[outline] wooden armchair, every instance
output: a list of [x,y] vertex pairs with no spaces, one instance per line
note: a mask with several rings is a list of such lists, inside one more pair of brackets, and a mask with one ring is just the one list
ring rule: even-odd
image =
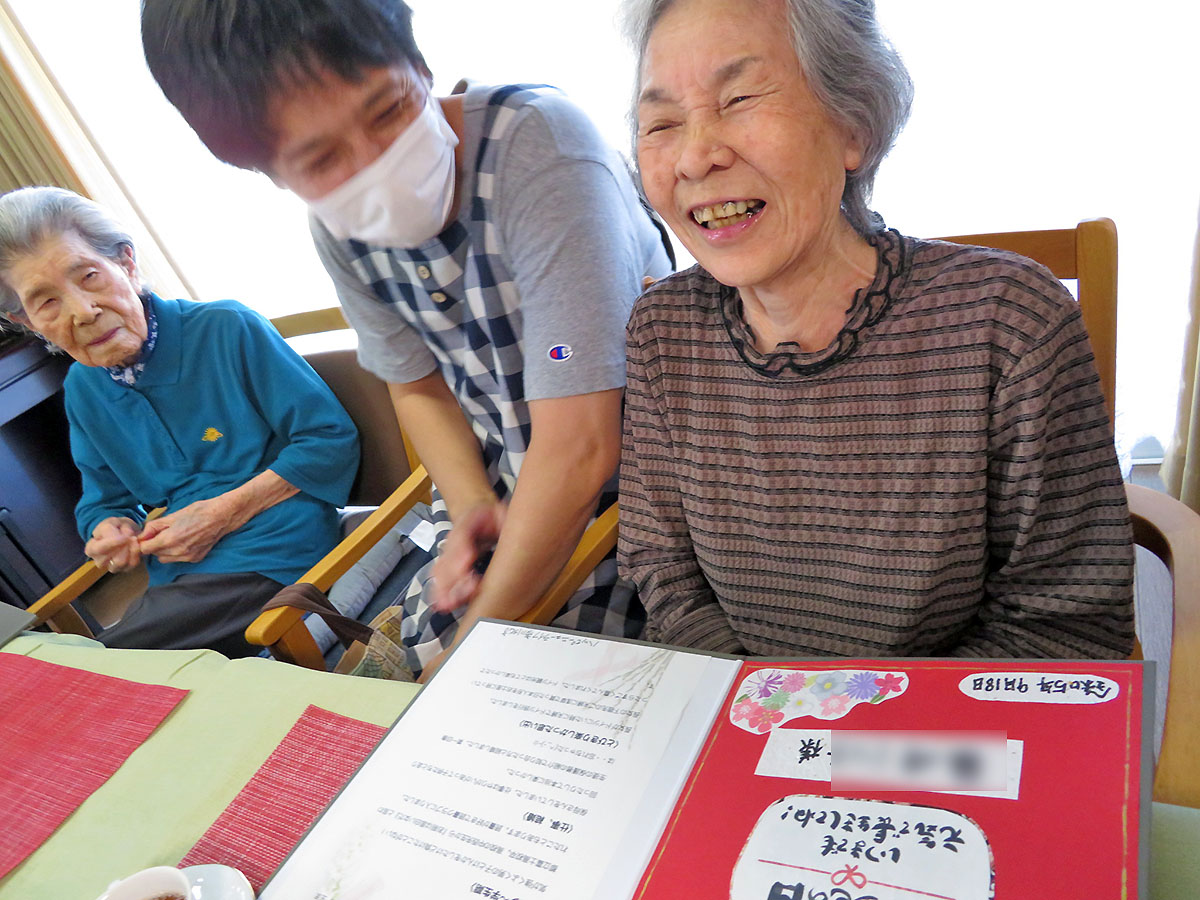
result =
[[34,627],[47,624],[53,631],[93,637],[92,631],[71,604],[103,578],[110,574],[105,570],[88,560],[32,604],[27,611],[35,616]]
[[[1155,801],[1200,808],[1200,766],[1195,763],[1195,748],[1200,740],[1200,515],[1170,496],[1131,483],[1126,487],[1136,541],[1164,562],[1173,577],[1173,627],[1165,730],[1154,782]],[[1095,357],[1109,415],[1113,420],[1116,391],[1117,269],[1117,232],[1110,218],[1082,221],[1074,229],[965,235],[942,240],[1014,251],[1045,265],[1057,278],[1077,281],[1077,297]]]
[[[358,365],[355,351],[349,348],[311,352],[304,356],[339,399],[358,429],[362,451],[359,469],[351,495],[351,504],[378,507],[331,551],[301,578],[301,582],[313,584],[325,592],[415,505],[429,500],[431,482],[400,430],[386,385]],[[304,623],[304,613],[292,608],[281,608],[262,613],[245,632],[248,643],[269,648],[276,658],[324,670],[324,658]],[[285,316],[272,321],[285,339],[342,330],[349,328],[339,306]]]
[[1173,615],[1165,726],[1154,782],[1154,800],[1164,803],[1200,808],[1200,766],[1197,762],[1196,748],[1200,743],[1200,515],[1181,502],[1165,494],[1142,486],[1128,484],[1127,491],[1136,542],[1163,561],[1172,577]]
[[[333,351],[348,356],[324,359],[321,354],[305,356],[347,408],[359,429],[364,449],[359,481],[374,486],[373,493],[378,494],[382,485],[399,485],[382,499],[360,501],[380,506],[325,557],[299,579],[299,583],[311,584],[324,593],[417,503],[429,500],[431,478],[402,437],[385,384],[360,369],[351,351]],[[567,564],[541,598],[519,621],[543,625],[551,621],[578,587],[616,543],[617,508],[615,503],[588,528]],[[275,658],[323,671],[325,660],[304,622],[304,613],[290,606],[264,611],[246,630],[247,642],[269,648]],[[348,327],[338,307],[276,319],[274,324],[286,338]],[[387,456],[406,460],[403,478],[397,478],[394,471],[381,475],[373,474]],[[392,433],[394,438],[377,438],[377,432]]]

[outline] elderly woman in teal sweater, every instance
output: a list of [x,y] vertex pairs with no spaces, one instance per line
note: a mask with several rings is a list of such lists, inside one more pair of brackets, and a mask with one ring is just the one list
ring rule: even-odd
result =
[[[203,303],[162,299],[141,286],[132,241],[97,205],[66,190],[28,187],[0,198],[0,316],[37,334],[74,359],[64,386],[72,455],[82,475],[83,493],[75,514],[87,555],[111,571],[125,571],[145,560],[150,586],[121,621],[99,636],[108,647],[211,648],[235,656],[253,652],[241,635],[266,600],[323,556],[338,540],[337,506],[345,503],[359,458],[356,429],[325,384],[262,317],[232,300]],[[165,505],[167,514],[146,522],[146,510]]]

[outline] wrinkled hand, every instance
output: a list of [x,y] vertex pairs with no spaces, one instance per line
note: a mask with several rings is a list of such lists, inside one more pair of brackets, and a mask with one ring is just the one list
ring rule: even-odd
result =
[[447,536],[432,570],[434,580],[431,605],[435,611],[447,612],[468,604],[478,591],[482,576],[474,568],[482,554],[496,546],[507,510],[506,504],[497,502],[473,507],[455,524]]
[[100,567],[112,572],[127,571],[136,567],[141,562],[141,553],[138,540],[139,527],[137,523],[126,517],[110,517],[101,521],[93,531],[92,536],[85,546],[85,554]]
[[204,558],[221,537],[230,530],[231,519],[227,506],[216,499],[195,502],[178,511],[161,517],[146,524],[139,537],[141,555],[154,555],[161,563],[198,562]]

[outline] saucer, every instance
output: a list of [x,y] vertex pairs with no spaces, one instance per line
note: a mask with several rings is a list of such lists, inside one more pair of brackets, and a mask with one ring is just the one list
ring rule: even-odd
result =
[[191,886],[188,900],[255,900],[253,891],[246,877],[238,870],[228,866],[216,864],[205,864],[186,867],[181,870],[188,879]]

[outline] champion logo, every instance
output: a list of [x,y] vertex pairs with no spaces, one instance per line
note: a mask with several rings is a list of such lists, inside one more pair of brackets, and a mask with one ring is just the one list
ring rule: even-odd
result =
[[572,348],[566,344],[559,344],[551,347],[548,351],[549,358],[556,361],[564,361],[569,359],[573,354]]

